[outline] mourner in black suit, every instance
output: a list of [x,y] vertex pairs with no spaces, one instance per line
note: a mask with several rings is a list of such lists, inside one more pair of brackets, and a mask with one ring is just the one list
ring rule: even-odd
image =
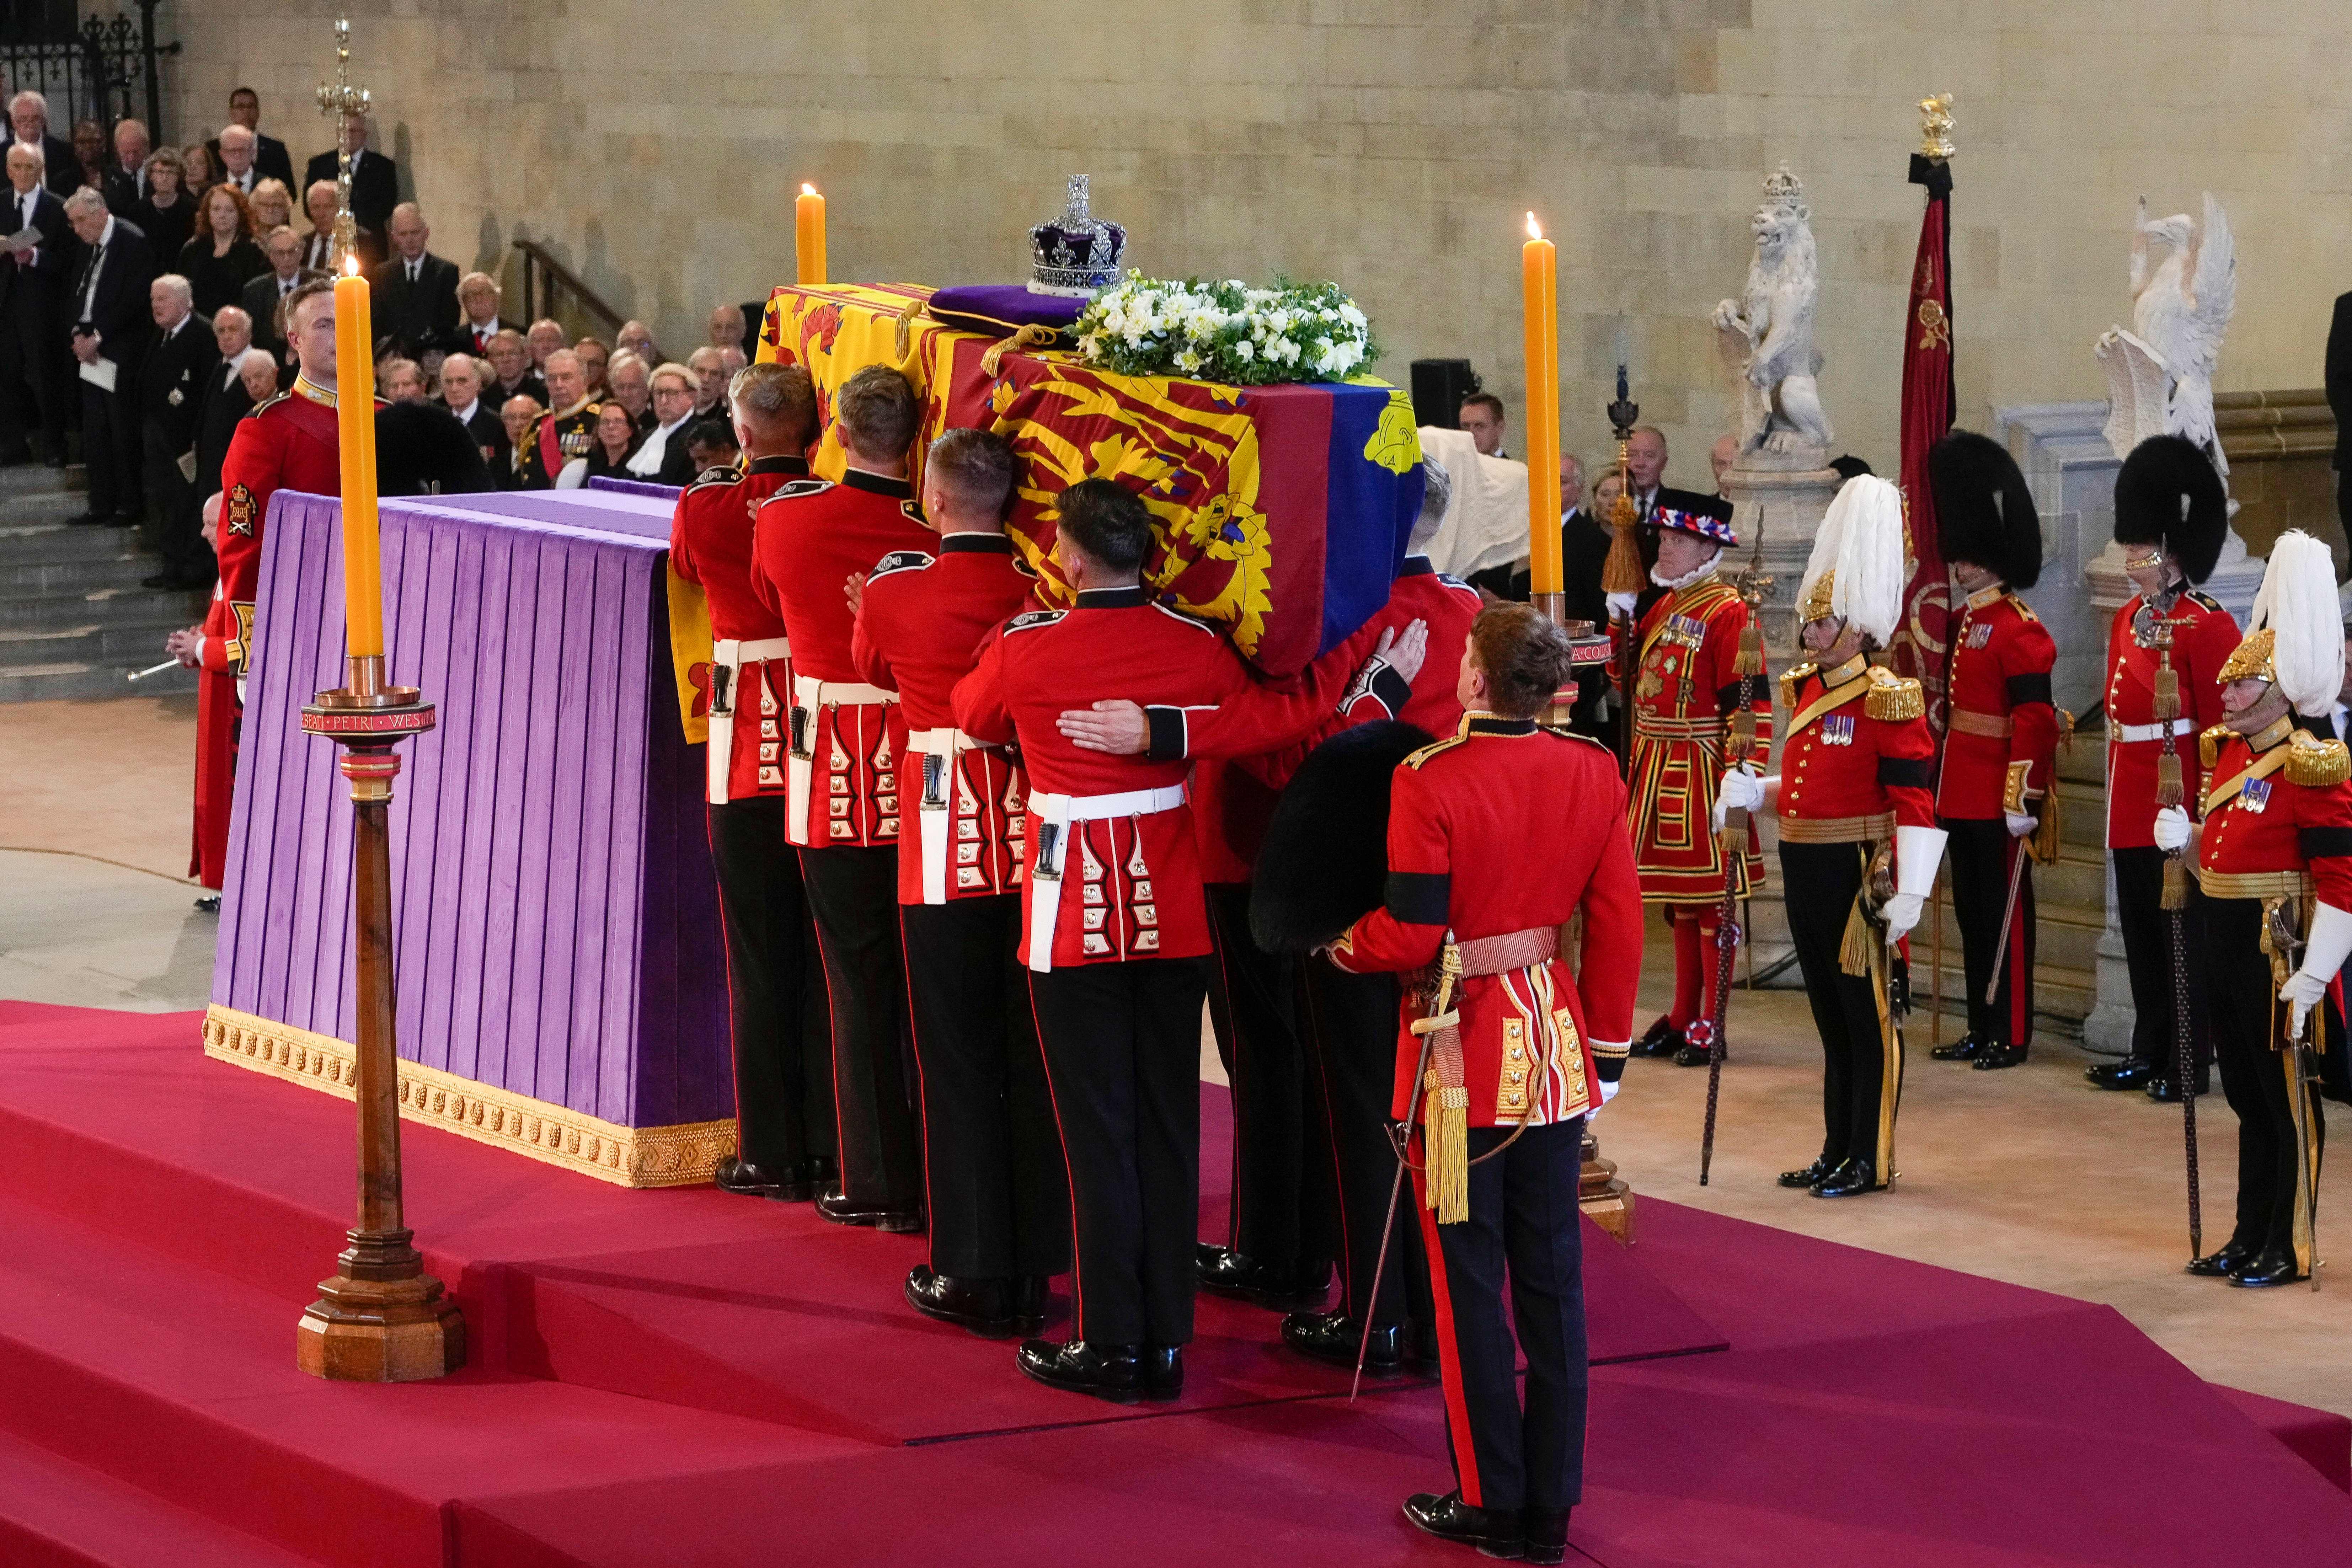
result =
[[[364,120],[354,115],[347,121],[344,137],[356,150],[353,154],[352,210],[357,225],[380,238],[387,232],[394,207],[399,203],[397,169],[394,160],[364,146]],[[336,182],[338,175],[338,153],[332,150],[312,156],[305,168],[304,189],[316,181]]]
[[13,142],[39,152],[44,161],[44,184],[61,200],[81,185],[83,172],[80,160],[70,142],[50,133],[48,126],[48,105],[41,93],[28,89],[18,91],[8,100],[7,110]]
[[207,550],[201,537],[193,470],[202,406],[221,361],[209,318],[194,312],[186,285],[165,278],[150,286],[154,331],[137,372],[138,410],[142,442],[144,496],[150,538],[163,561],[163,571],[152,585],[169,588],[194,588],[205,584]]
[[284,297],[301,283],[327,275],[300,266],[302,241],[289,230],[279,230],[264,247],[271,269],[246,282],[238,302],[252,319],[254,342],[269,352],[282,363],[289,363],[287,347],[277,312]]
[[2337,507],[2348,537],[2352,537],[2352,482],[2346,476],[2352,471],[2352,291],[2337,297],[2325,352],[2325,384],[2327,401],[2335,416],[2336,439],[2332,466],[2336,472]]
[[150,161],[144,194],[125,212],[110,197],[110,209],[146,231],[159,271],[171,266],[196,227],[196,195],[185,188],[183,167],[178,155],[168,148]]
[[442,402],[467,430],[494,477],[507,468],[510,453],[510,441],[499,414],[484,397],[484,363],[462,352],[449,353],[439,370],[439,390]]
[[379,347],[389,342],[405,354],[415,358],[430,348],[446,347],[455,333],[459,314],[456,293],[460,272],[455,263],[426,252],[430,231],[415,204],[404,202],[393,210],[389,229],[393,253],[373,271],[374,329]]
[[142,510],[142,449],[137,432],[136,372],[153,332],[150,288],[156,275],[147,237],[138,227],[109,214],[97,190],[78,190],[64,205],[68,219],[85,248],[66,307],[76,358],[86,366],[111,362],[115,385],[110,390],[85,377],[79,383],[84,458],[88,471],[89,510],[76,521],[131,527]]
[[119,216],[140,221],[136,207],[149,195],[148,161],[152,150],[146,125],[138,120],[127,118],[116,122],[112,137],[115,156],[106,168],[100,186],[110,210]]
[[[257,95],[252,89],[240,87],[230,97],[230,121],[253,132],[257,144],[252,164],[257,179],[277,178],[293,189],[293,173],[289,152],[283,142],[257,130],[259,112]],[[207,140],[205,146],[216,168],[224,167],[220,138],[215,136]]]
[[[235,359],[223,358],[205,381],[198,418],[194,489],[198,505],[223,488],[221,476],[227,447],[237,425],[257,402],[244,373],[244,356]],[[275,395],[276,376],[273,361],[262,384],[263,399]]]
[[44,237],[31,251],[0,256],[0,461],[23,460],[28,439],[38,431],[39,456],[53,466],[62,466],[72,396],[70,361],[65,346],[63,303],[77,247],[59,200],[41,184],[41,170],[28,151],[11,148],[7,159],[10,184],[5,213],[0,215],[0,235],[16,235],[29,226]]
[[407,400],[387,404],[376,411],[379,487],[383,496],[487,492],[496,488],[492,476],[468,430],[446,408],[424,401]]

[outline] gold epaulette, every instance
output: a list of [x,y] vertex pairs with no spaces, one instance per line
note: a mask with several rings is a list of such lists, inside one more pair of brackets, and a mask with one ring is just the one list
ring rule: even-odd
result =
[[1409,754],[1403,763],[1405,766],[1417,770],[1439,753],[1462,744],[1465,737],[1460,734],[1436,741]]
[[1780,705],[1785,710],[1793,710],[1797,706],[1795,699],[1796,693],[1803,679],[1816,673],[1818,666],[1811,662],[1801,662],[1785,669],[1780,679]]
[[2004,589],[2004,594],[2007,600],[2022,618],[2028,622],[2038,622],[2038,617],[2028,604],[2012,590]]
[[2217,766],[2220,750],[2230,731],[2226,724],[2216,724],[2200,732],[2198,743],[2201,769],[2209,773]]
[[1865,714],[1875,721],[1906,721],[1922,717],[1925,711],[1924,690],[1920,680],[1901,677],[1885,668],[1873,666],[1868,672],[1873,686],[1865,697]]
[[2290,737],[2290,753],[2284,769],[2291,784],[2305,787],[2326,787],[2343,783],[2352,775],[2352,752],[2342,741],[2322,740],[2298,728]]

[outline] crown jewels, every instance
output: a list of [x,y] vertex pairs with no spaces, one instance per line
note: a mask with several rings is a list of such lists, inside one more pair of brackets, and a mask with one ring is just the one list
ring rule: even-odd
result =
[[1088,175],[1079,174],[1069,177],[1067,205],[1064,214],[1030,229],[1034,275],[1027,286],[1032,293],[1086,298],[1115,282],[1119,275],[1127,236],[1123,226],[1091,217],[1089,211]]

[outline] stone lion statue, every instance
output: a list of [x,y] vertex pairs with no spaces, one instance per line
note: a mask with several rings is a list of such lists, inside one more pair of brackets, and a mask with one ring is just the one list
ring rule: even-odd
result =
[[1823,361],[1814,345],[1813,328],[1819,285],[1815,244],[1798,179],[1783,165],[1763,183],[1766,197],[1751,220],[1756,247],[1742,297],[1719,302],[1713,316],[1721,352],[1738,377],[1743,408],[1739,451],[1814,455],[1824,462],[1834,437],[1821,405],[1816,377]]

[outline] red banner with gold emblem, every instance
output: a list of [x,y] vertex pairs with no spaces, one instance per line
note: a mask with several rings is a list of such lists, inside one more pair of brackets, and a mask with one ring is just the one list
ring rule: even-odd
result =
[[1896,670],[1924,682],[1929,723],[1940,741],[1946,720],[1951,615],[1950,592],[1927,468],[1929,450],[1953,427],[1955,414],[1949,229],[1950,172],[1948,161],[1913,154],[1909,178],[1928,191],[1904,324],[1900,472],[1915,567],[1905,595],[1904,617],[1891,651]]

